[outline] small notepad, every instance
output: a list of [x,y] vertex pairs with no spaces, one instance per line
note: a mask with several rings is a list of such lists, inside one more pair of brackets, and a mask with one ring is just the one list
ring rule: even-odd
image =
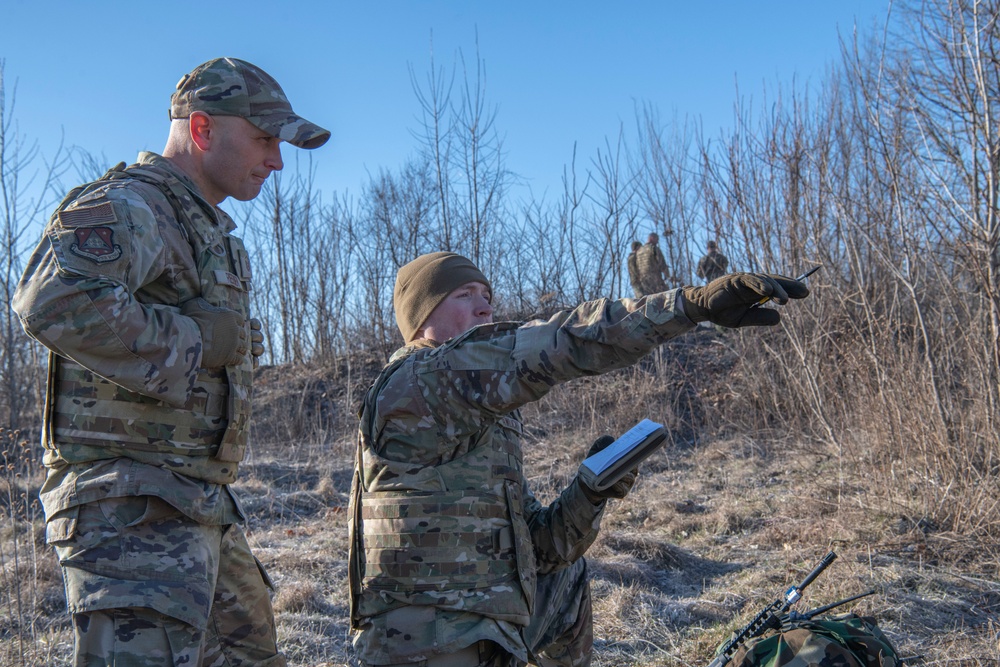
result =
[[663,444],[667,436],[663,425],[644,419],[604,449],[584,460],[579,473],[591,488],[602,491],[613,485],[628,472],[637,466]]

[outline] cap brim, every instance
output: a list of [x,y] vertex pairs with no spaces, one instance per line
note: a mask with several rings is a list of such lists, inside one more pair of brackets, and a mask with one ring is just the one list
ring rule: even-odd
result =
[[331,132],[292,113],[282,113],[247,118],[252,124],[271,135],[295,146],[305,149],[314,149],[323,145],[329,140]]

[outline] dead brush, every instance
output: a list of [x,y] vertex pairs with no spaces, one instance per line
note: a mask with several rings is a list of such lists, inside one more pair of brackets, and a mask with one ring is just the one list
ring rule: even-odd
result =
[[29,444],[19,432],[0,428],[2,474],[0,481],[0,588],[3,603],[0,607],[0,662],[13,667],[55,663],[57,656],[66,654],[70,646],[61,632],[66,624],[62,614],[65,604],[60,576],[54,558],[44,543],[44,521],[37,495],[43,476],[36,447]]
[[280,588],[273,601],[274,613],[315,613],[328,611],[328,606],[323,600],[322,593],[315,583],[308,581],[289,584]]

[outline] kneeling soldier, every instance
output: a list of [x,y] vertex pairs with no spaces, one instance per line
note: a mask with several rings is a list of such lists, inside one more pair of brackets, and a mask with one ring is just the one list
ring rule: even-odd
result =
[[[733,273],[707,286],[660,292],[640,299],[598,300],[556,314],[546,321],[494,324],[491,284],[471,261],[453,253],[440,252],[421,256],[399,269],[394,292],[395,315],[406,345],[395,353],[366,396],[362,410],[351,514],[351,616],[356,654],[364,665],[468,666],[531,663],[545,666],[590,664],[593,640],[590,590],[584,554],[596,538],[608,498],[624,498],[636,477],[632,473],[602,493],[587,487],[578,475],[552,504],[544,508],[530,490],[523,471],[520,407],[545,395],[556,384],[634,364],[655,347],[708,319],[727,326],[776,325],[778,311],[750,307],[768,295],[780,303],[809,294],[804,284],[778,276]],[[606,435],[593,444],[591,454],[612,442]]]

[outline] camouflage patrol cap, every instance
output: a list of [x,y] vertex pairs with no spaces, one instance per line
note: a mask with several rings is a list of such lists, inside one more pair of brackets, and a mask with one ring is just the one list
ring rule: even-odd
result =
[[420,256],[399,269],[393,293],[393,302],[397,323],[405,342],[409,343],[433,311],[452,291],[470,282],[480,282],[492,290],[488,280],[472,261],[460,255],[449,252],[436,252]]
[[216,58],[200,65],[181,78],[171,98],[170,119],[186,119],[193,111],[202,111],[211,115],[223,115],[243,117],[255,126],[273,136],[301,148],[310,149],[321,147],[329,138],[330,132],[296,115],[277,81],[261,69],[245,61],[233,58]]

